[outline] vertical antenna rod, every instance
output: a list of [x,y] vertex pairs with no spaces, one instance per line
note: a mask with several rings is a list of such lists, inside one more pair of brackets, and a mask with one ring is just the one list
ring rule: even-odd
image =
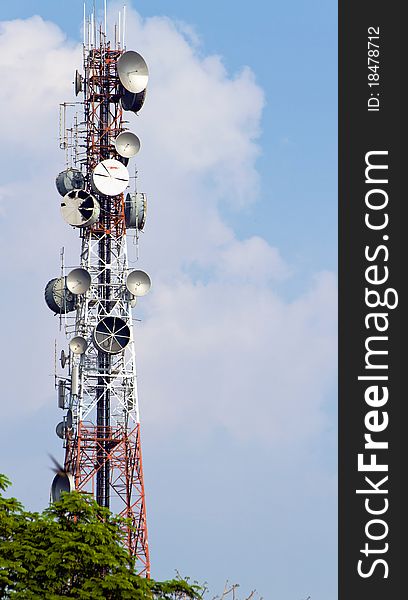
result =
[[104,31],[105,39],[107,36],[107,2],[108,1],[104,0]]
[[124,5],[123,8],[123,33],[122,48],[125,49],[125,38],[126,20],[126,5]]
[[86,46],[86,5],[84,1],[83,10],[83,44],[85,48]]

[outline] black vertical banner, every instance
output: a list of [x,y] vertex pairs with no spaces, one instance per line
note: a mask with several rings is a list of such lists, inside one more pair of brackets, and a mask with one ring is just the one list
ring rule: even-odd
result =
[[406,21],[403,16],[403,3],[368,0],[340,0],[339,18],[339,324],[339,600],[390,600],[407,597],[408,565],[407,557],[408,521],[407,465],[408,455],[408,395],[407,391],[408,365],[407,283],[408,273],[408,129],[406,85]]

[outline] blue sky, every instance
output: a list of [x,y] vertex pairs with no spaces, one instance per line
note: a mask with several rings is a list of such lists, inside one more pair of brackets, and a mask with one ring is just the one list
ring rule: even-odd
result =
[[[255,587],[265,600],[336,600],[336,375],[335,352],[336,330],[335,281],[337,238],[337,55],[337,6],[333,2],[240,3],[156,2],[148,0],[132,3],[145,21],[129,18],[128,47],[145,54],[155,80],[138,122],[141,134],[140,179],[151,200],[148,226],[140,247],[147,267],[153,275],[154,291],[143,303],[138,360],[146,488],[153,577],[172,578],[175,569],[198,580],[208,580],[213,593],[219,593],[226,578],[241,584],[242,599]],[[43,287],[58,266],[59,247],[64,243],[74,262],[79,252],[79,238],[66,230],[52,204],[54,179],[64,159],[56,145],[57,103],[71,98],[70,74],[78,64],[74,43],[79,41],[83,2],[18,2],[1,7],[0,20],[26,19],[35,14],[56,24],[69,38],[68,42],[47,25],[31,22],[25,25],[59,51],[61,75],[55,78],[53,105],[37,109],[39,130],[23,102],[18,121],[4,133],[9,150],[2,158],[10,168],[0,182],[0,218],[7,226],[1,251],[13,252],[15,268],[2,264],[2,279],[17,290],[22,278],[32,291],[29,311],[24,293],[14,300],[5,297],[3,310],[21,317],[7,322],[5,332],[17,340],[4,356],[4,393],[8,401],[0,437],[2,468],[14,481],[13,491],[31,508],[41,509],[47,501],[50,480],[47,451],[63,456],[53,428],[59,419],[52,387],[53,340],[58,326],[42,303]],[[188,104],[172,112],[173,128],[166,122],[165,68],[181,79],[179,85],[188,98],[188,82],[209,82],[208,99],[217,112],[210,116],[200,105],[195,114]],[[47,210],[52,227],[35,234],[30,219],[38,218],[37,195],[40,208]],[[7,106],[12,89],[12,70],[6,66],[0,108]],[[5,47],[12,53],[21,33],[13,27],[3,31]],[[33,129],[24,150],[13,141],[13,130]],[[169,55],[174,47],[182,69],[160,54],[161,43]],[[22,198],[27,199],[26,217],[11,209]],[[223,142],[231,132],[242,145],[242,151]],[[193,145],[204,164],[189,163],[189,150]],[[23,347],[27,367],[22,381],[18,365]],[[181,146],[173,151],[161,132],[168,126],[169,137]],[[206,158],[212,147],[224,170]],[[180,211],[180,229],[170,222],[175,209]],[[28,181],[21,177],[20,161],[28,165]],[[222,60],[209,68],[206,59],[215,54]],[[174,191],[170,212],[166,187]],[[30,259],[25,249],[31,241],[35,246]],[[193,37],[180,22],[192,27],[198,40]],[[39,71],[53,77],[50,65]],[[152,16],[167,16],[168,20],[149,20]],[[253,75],[242,75],[246,65]]]
[[[335,237],[337,233],[336,183],[337,169],[337,4],[323,0],[275,2],[259,0],[252,4],[237,2],[209,0],[205,2],[139,0],[133,6],[145,16],[163,15],[185,22],[194,27],[201,40],[203,54],[220,54],[228,70],[234,73],[245,65],[250,65],[266,95],[266,105],[262,120],[261,155],[256,165],[262,176],[261,193],[256,208],[244,220],[241,215],[229,214],[237,231],[243,235],[255,231],[281,248],[289,258],[298,261],[307,275],[316,268],[335,269],[337,258]],[[67,9],[61,3],[45,0],[18,0],[2,6],[1,19],[23,18],[36,13],[56,23],[73,39],[78,39],[83,7],[83,0],[71,0]]]

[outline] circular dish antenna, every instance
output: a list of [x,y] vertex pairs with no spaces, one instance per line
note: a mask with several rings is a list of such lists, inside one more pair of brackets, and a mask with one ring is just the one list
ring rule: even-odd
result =
[[64,351],[65,350],[61,350],[60,357],[61,368],[65,368],[67,360],[67,358],[68,358]]
[[131,158],[139,152],[140,148],[140,140],[135,134],[128,131],[124,131],[118,135],[115,141],[115,148],[119,155],[125,158]]
[[127,194],[125,201],[125,223],[127,229],[136,229],[143,230],[146,221],[147,211],[147,196],[143,193],[133,193],[131,194]]
[[67,429],[65,422],[59,422],[56,427],[56,432],[57,436],[63,439],[66,437]]
[[149,75],[147,64],[141,55],[134,51],[127,51],[121,55],[117,62],[117,70],[120,81],[126,90],[135,94],[142,92],[146,88]]
[[128,274],[126,282],[126,286],[130,293],[135,296],[142,296],[146,295],[149,291],[151,287],[151,280],[148,274],[141,270],[134,270]]
[[71,473],[64,472],[60,472],[55,475],[52,483],[51,490],[51,499],[53,503],[61,499],[61,494],[64,492],[71,493],[75,488],[74,479]]
[[128,91],[123,88],[121,99],[122,108],[126,111],[131,111],[137,114],[141,109],[144,103],[146,96],[147,91],[146,89],[141,92],[137,94]]
[[120,162],[114,159],[106,159],[98,164],[94,169],[92,177],[93,184],[97,191],[107,196],[115,196],[122,193],[128,185],[129,181],[129,173],[126,167]]
[[108,354],[118,354],[127,346],[130,340],[130,329],[124,320],[118,317],[108,316],[99,321],[94,331],[94,341],[97,348]]
[[76,268],[69,273],[66,278],[66,284],[69,291],[76,295],[82,294],[86,293],[89,289],[91,285],[91,277],[89,273],[86,269],[80,268]]
[[75,309],[76,301],[72,293],[67,288],[65,278],[54,278],[47,283],[45,290],[45,300],[48,307],[55,313],[65,314],[74,310]]
[[82,84],[82,77],[78,71],[77,69],[75,72],[75,78],[74,83],[75,93],[76,97],[82,90],[83,89]]
[[56,179],[56,186],[59,193],[63,196],[75,189],[84,189],[85,185],[85,179],[83,174],[77,169],[73,168],[69,168],[59,173]]
[[88,346],[88,344],[85,338],[81,336],[76,336],[70,340],[69,345],[71,352],[78,355],[84,354]]
[[66,417],[66,425],[67,429],[72,429],[73,419],[72,409],[68,409]]
[[99,219],[100,209],[98,201],[90,194],[83,190],[73,190],[65,195],[61,203],[61,212],[64,219],[69,225],[76,227],[85,227],[93,225]]

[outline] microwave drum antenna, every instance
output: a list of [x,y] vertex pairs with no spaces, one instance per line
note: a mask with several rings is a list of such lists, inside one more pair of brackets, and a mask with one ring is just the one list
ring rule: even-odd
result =
[[85,179],[83,174],[77,169],[73,168],[69,168],[59,173],[56,179],[56,186],[59,193],[63,196],[75,189],[84,189],[85,185]]
[[130,340],[130,331],[129,327],[125,321],[119,317],[107,316],[100,320],[94,331],[94,341],[97,348],[102,351],[108,354],[117,354],[126,348]]
[[127,194],[125,201],[125,221],[127,229],[134,229],[143,230],[146,221],[147,211],[147,196],[143,193],[133,193],[131,194]]
[[65,314],[74,310],[75,309],[76,301],[72,293],[67,288],[65,278],[54,278],[47,283],[45,290],[45,300],[48,307],[55,313]]
[[100,212],[100,207],[98,202],[94,196],[83,190],[73,190],[65,195],[61,203],[61,210],[62,216],[67,223],[72,226],[81,228],[93,225],[98,220]]
[[72,492],[75,488],[74,478],[71,473],[65,472],[58,472],[55,476],[51,488],[51,496],[52,502],[60,501],[62,492]]
[[65,422],[61,421],[63,422],[59,422],[56,427],[56,432],[57,436],[64,440],[65,437],[67,432],[67,428]]
[[144,103],[146,96],[147,91],[146,89],[141,92],[137,94],[128,91],[123,88],[121,99],[120,99],[123,110],[138,113],[141,109]]

